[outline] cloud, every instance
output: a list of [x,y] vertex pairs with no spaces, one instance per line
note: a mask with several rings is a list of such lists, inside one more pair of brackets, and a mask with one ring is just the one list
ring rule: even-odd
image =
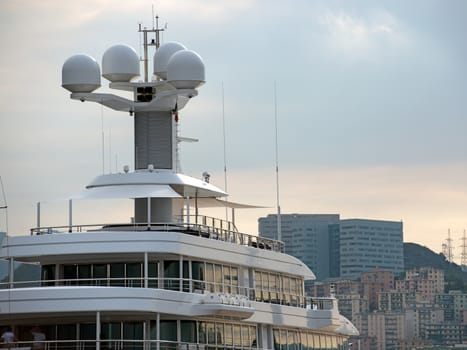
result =
[[318,21],[321,29],[324,33],[323,39],[328,49],[344,59],[371,60],[387,51],[397,49],[407,45],[409,38],[402,25],[393,15],[384,10],[372,11],[366,15],[363,13],[355,14],[341,10],[340,12],[332,11],[323,12]]

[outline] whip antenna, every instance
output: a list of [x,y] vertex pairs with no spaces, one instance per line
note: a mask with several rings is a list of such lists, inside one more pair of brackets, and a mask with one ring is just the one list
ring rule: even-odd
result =
[[276,81],[274,81],[274,106],[275,128],[275,154],[276,176],[276,191],[277,213],[277,238],[280,242],[282,238],[281,225],[281,215],[280,206],[279,183],[279,177],[278,154],[278,127],[277,104],[277,94]]
[[[224,85],[222,81],[221,85],[222,91],[222,115],[223,135],[223,144],[224,174],[224,191],[227,192],[227,176],[226,155],[226,138],[225,117],[225,110],[224,89]],[[228,210],[227,206],[225,207],[226,213],[226,219],[228,222]]]
[[8,235],[8,207],[5,193],[4,188],[3,182],[1,176],[0,177],[0,182],[2,193],[3,201],[4,205],[2,206],[0,206],[0,209],[5,209],[5,214],[6,214],[5,218],[6,232]]

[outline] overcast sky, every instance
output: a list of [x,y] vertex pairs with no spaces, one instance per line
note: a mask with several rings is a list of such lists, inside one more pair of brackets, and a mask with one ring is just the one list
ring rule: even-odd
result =
[[[8,227],[10,234],[24,234],[36,224],[35,203],[43,200],[43,225],[66,225],[67,203],[51,201],[77,192],[102,172],[101,112],[104,120],[105,156],[104,172],[120,171],[125,163],[133,167],[132,119],[126,114],[103,110],[98,105],[70,100],[68,92],[61,87],[61,67],[68,56],[85,52],[100,62],[104,51],[113,44],[126,43],[140,53],[137,23],[151,27],[151,5],[155,5],[162,24],[169,23],[163,40],[179,41],[200,54],[205,61],[207,83],[199,89],[199,94],[180,114],[181,135],[200,139],[199,143],[182,145],[182,166],[185,173],[198,177],[206,170],[212,174],[212,182],[223,188],[222,83],[225,95],[226,147],[230,200],[272,207],[235,214],[240,231],[257,233],[257,218],[275,211],[274,81],[277,87],[278,126],[281,206],[283,213],[339,213],[342,218],[365,218],[404,221],[404,241],[423,244],[438,252],[450,228],[456,255],[460,255],[461,235],[467,224],[467,68],[467,1],[455,1],[309,1],[200,0],[118,1],[114,0],[36,1],[0,1],[0,76],[0,175],[4,183],[8,207]],[[76,204],[78,223],[99,223],[103,221],[127,221],[130,214],[128,202],[122,202],[108,210],[105,203],[98,203],[98,210],[89,210],[89,204]],[[4,209],[0,218],[0,231],[7,229]],[[103,91],[107,91],[107,81],[102,79]]]

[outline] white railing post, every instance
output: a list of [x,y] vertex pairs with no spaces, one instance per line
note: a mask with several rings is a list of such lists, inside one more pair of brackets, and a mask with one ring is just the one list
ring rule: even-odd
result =
[[100,311],[96,311],[96,350],[100,350],[100,342],[101,326],[100,315]]
[[70,198],[69,203],[69,231],[71,234],[72,230],[72,201]]
[[151,227],[151,199],[149,196],[147,199],[147,227],[149,231]]
[[41,215],[40,210],[40,206],[41,206],[40,202],[37,202],[37,228],[40,228],[40,221],[41,223],[40,217]]
[[156,346],[156,350],[160,350],[160,313],[157,313],[156,316],[156,342],[157,340]]
[[144,288],[148,288],[148,254],[146,251],[144,254]]
[[13,258],[9,258],[9,289],[12,289],[14,284],[14,260]]

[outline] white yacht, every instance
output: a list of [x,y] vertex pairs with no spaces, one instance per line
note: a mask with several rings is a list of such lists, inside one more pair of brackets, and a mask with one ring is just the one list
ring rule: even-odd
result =
[[[90,55],[75,55],[66,60],[62,69],[62,86],[71,92],[71,100],[97,102],[109,108],[129,114],[134,120],[134,172],[127,167],[119,173],[98,176],[81,192],[69,197],[68,226],[42,227],[40,223],[40,205],[38,205],[37,226],[24,236],[6,236],[2,241],[0,255],[9,262],[9,276],[0,288],[0,331],[11,327],[18,341],[8,345],[36,349],[70,349],[191,350],[242,349],[299,350],[352,348],[348,337],[359,334],[355,327],[339,313],[334,297],[310,300],[305,297],[304,280],[314,279],[313,272],[298,259],[283,253],[283,242],[238,232],[235,223],[201,215],[198,208],[213,206],[226,206],[233,209],[247,206],[226,201],[227,193],[210,183],[208,173],[201,179],[179,173],[178,144],[186,139],[177,135],[178,112],[194,97],[205,79],[203,62],[199,55],[177,42],[159,43],[159,29],[140,29],[144,38],[143,75],[140,79],[140,58],[130,46],[114,45],[104,53],[101,66]],[[73,200],[125,198],[134,202],[134,215],[117,223],[93,224],[74,224],[73,219]],[[14,266],[18,263],[34,263],[41,271],[37,280],[17,282]],[[133,99],[128,99],[115,94],[94,92],[101,84],[101,73],[110,83],[108,87],[133,93]],[[153,59],[153,77],[148,76],[148,49],[152,46],[156,47]],[[34,340],[30,329],[44,333],[45,340]],[[155,40],[147,39],[154,34]]]

